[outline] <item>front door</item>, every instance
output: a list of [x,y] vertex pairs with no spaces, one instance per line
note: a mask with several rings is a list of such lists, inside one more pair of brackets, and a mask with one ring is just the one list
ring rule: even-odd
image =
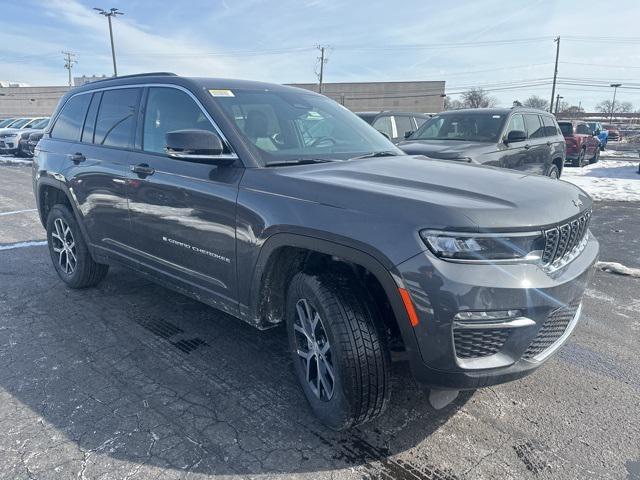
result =
[[525,145],[526,155],[524,172],[543,175],[546,169],[547,159],[550,155],[550,142],[548,143],[544,133],[544,127],[538,114],[524,114],[525,124],[528,134],[528,140]]
[[[511,169],[525,171],[526,166],[527,152],[525,145],[529,144],[526,140],[522,142],[516,142],[510,143],[504,147],[500,146],[501,152],[499,166]],[[522,131],[526,133],[526,129],[523,117],[521,114],[514,114],[511,118],[504,134],[505,139],[511,131]]]
[[186,91],[171,87],[150,87],[146,92],[140,134],[142,151],[133,153],[129,160],[133,175],[128,184],[129,208],[134,241],[135,255],[140,262],[151,270],[182,284],[185,288],[195,291],[220,308],[232,312],[237,309],[235,242],[236,228],[236,203],[238,188],[244,169],[236,166],[219,166],[172,158],[165,154],[165,134],[170,131],[186,129],[216,130],[208,116],[201,107]]

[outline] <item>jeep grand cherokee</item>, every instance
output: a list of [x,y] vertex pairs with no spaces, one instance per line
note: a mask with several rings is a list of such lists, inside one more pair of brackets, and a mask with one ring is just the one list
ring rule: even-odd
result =
[[72,90],[63,97],[34,155],[33,185],[54,268],[69,288],[93,287],[104,278],[110,265],[120,264],[262,329],[284,324],[294,370],[313,411],[330,427],[343,430],[382,414],[390,396],[390,350],[403,350],[414,376],[436,391],[470,389],[514,380],[534,371],[568,338],[580,316],[582,296],[598,253],[598,243],[588,231],[592,202],[580,188],[540,176],[406,155],[371,127],[331,99],[305,90],[249,81],[181,77],[159,73],[102,80]]

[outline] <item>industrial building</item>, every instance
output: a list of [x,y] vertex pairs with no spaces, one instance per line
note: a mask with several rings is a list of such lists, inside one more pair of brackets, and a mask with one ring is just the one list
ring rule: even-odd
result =
[[[444,110],[445,81],[405,81],[401,82],[365,82],[343,83],[324,83],[322,87],[322,93],[333,99],[353,111],[371,111],[394,110],[424,113],[435,113]],[[290,84],[293,86],[318,92],[320,86],[316,84]]]
[[69,87],[65,86],[43,86],[39,87],[23,86],[12,86],[10,87],[0,87],[0,118],[19,117],[32,117],[47,116],[51,115],[57,105],[60,98],[68,91]]

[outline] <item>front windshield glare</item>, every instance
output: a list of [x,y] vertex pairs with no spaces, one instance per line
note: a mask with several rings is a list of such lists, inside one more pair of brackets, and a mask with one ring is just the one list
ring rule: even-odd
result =
[[451,140],[485,142],[493,142],[497,141],[505,119],[505,115],[486,113],[450,113],[442,115],[436,116],[425,123],[409,138],[412,140]]
[[230,120],[235,124],[239,133],[254,147],[254,153],[262,160],[263,164],[301,160],[344,160],[358,156],[381,152],[388,152],[399,155],[404,154],[385,137],[364,121],[342,106],[325,97],[306,93],[238,90],[233,92],[233,96],[218,97],[216,100]]

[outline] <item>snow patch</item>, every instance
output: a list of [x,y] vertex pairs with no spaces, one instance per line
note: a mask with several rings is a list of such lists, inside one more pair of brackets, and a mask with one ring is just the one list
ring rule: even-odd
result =
[[580,168],[567,167],[563,170],[562,179],[583,189],[595,200],[632,201],[640,201],[640,175],[638,171],[640,159],[638,161],[606,160]]
[[597,268],[607,272],[614,273],[621,275],[629,276],[637,278],[640,278],[640,269],[636,268],[631,268],[616,262],[603,262],[601,261],[596,264]]
[[5,164],[12,165],[31,165],[33,160],[29,159],[24,159],[18,158],[8,155],[0,155],[0,165]]
[[8,250],[12,249],[39,246],[47,245],[47,241],[30,241],[28,242],[22,242],[10,244],[0,244],[0,251],[3,250]]

